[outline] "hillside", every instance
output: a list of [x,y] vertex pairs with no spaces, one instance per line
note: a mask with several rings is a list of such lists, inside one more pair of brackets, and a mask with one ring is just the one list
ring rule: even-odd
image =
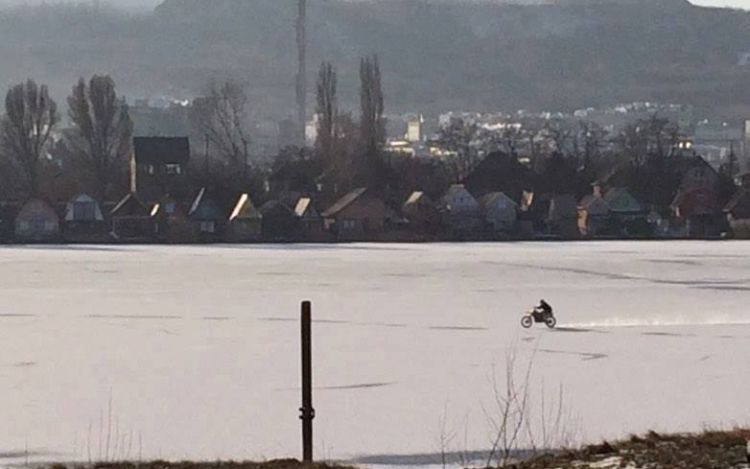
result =
[[[326,58],[338,64],[344,97],[354,103],[358,57],[375,52],[381,56],[390,111],[464,109],[571,109],[639,100],[690,103],[729,116],[750,114],[750,68],[737,66],[740,54],[750,51],[750,12],[694,7],[684,0],[560,0],[554,4],[459,3],[416,0],[345,1],[310,2],[310,51],[312,65]],[[0,83],[10,83],[30,75],[51,84],[56,94],[66,93],[78,75],[100,71],[112,73],[126,92],[135,97],[164,94],[176,97],[192,97],[212,75],[242,77],[253,87],[256,108],[273,117],[290,116],[295,63],[293,31],[295,4],[273,0],[165,0],[153,13],[135,16],[113,11],[94,12],[82,7],[43,7],[8,10],[0,14]]]

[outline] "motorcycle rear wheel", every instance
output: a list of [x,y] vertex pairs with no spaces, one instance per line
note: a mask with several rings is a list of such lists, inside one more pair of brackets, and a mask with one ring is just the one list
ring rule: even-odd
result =
[[551,329],[556,327],[556,318],[552,316],[550,317],[548,317],[545,321],[546,326]]

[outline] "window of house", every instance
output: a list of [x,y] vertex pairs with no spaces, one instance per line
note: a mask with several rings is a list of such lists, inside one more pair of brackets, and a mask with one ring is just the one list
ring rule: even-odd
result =
[[201,221],[200,224],[200,231],[203,233],[211,233],[211,234],[215,233],[215,222],[213,221]]
[[29,229],[29,223],[26,221],[20,221],[19,223],[19,227],[21,231],[28,231]]
[[155,168],[154,166],[149,164],[150,165],[146,165],[145,168],[146,173],[150,175],[154,175],[155,173]]
[[175,213],[176,209],[176,204],[173,202],[169,202],[168,204],[167,202],[165,209],[167,214],[171,215]]
[[356,228],[356,222],[355,220],[345,219],[347,220],[343,220],[343,228],[346,230],[355,230]]
[[177,164],[166,164],[165,167],[165,173],[169,175],[178,175],[182,174],[182,172],[181,165]]

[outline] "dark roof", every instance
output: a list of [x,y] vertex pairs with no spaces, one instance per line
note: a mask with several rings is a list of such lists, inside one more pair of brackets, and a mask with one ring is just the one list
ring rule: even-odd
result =
[[744,218],[745,215],[750,214],[750,190],[742,188],[736,192],[734,196],[726,206],[723,211],[735,215],[739,215],[740,218]]
[[232,207],[226,203],[226,199],[218,189],[201,188],[193,202],[189,211],[189,216],[194,220],[223,220],[228,219],[230,211]]
[[502,152],[493,152],[483,159],[472,172],[465,179],[463,183],[470,192],[480,197],[490,192],[503,192],[516,202],[520,201],[523,190],[540,189],[542,180],[538,174],[530,168],[518,162],[516,158]]
[[274,200],[270,200],[265,203],[259,210],[263,218],[267,218],[282,217],[295,218],[296,216],[294,210],[284,203],[280,201]]
[[367,188],[358,188],[345,195],[330,207],[322,213],[322,217],[328,217],[335,216],[355,201],[364,194],[367,190]]
[[150,213],[147,207],[133,194],[131,192],[122,199],[112,211],[111,215],[115,217],[119,216],[126,217],[150,217]]
[[190,157],[190,152],[189,139],[186,137],[136,137],[133,141],[136,163],[139,164],[187,164]]

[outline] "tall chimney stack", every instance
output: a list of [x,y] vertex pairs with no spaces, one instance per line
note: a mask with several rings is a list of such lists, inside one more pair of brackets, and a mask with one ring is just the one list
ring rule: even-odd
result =
[[307,116],[307,107],[306,98],[307,88],[306,71],[307,51],[306,28],[306,6],[307,0],[298,0],[297,40],[298,56],[298,70],[296,84],[296,96],[298,111],[297,121],[298,127],[298,137],[300,146],[305,146],[305,132]]

